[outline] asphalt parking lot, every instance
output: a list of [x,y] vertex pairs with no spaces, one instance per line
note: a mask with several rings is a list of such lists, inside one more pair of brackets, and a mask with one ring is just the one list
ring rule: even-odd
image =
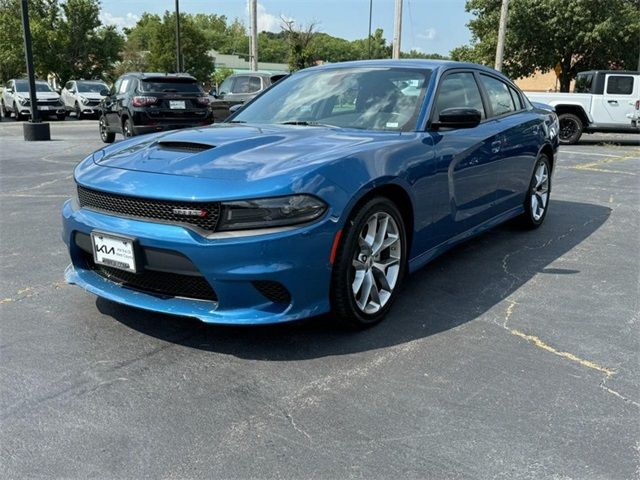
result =
[[72,169],[86,154],[101,146],[95,120],[52,122],[52,142],[24,143],[19,123],[0,121],[0,260],[0,416],[1,477],[6,478],[369,478],[631,479],[640,477],[640,255],[640,136],[608,135],[588,136],[578,145],[561,148],[549,214],[543,228],[525,233],[510,225],[502,226],[451,251],[408,279],[401,297],[385,322],[365,332],[345,332],[328,316],[275,327],[241,328],[206,326],[190,320],[149,313],[102,301],[62,280],[68,257],[60,236],[59,208],[73,189]]

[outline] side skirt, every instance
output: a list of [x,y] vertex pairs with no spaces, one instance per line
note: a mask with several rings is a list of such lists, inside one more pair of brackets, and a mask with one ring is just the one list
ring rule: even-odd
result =
[[409,273],[412,273],[418,270],[435,258],[444,253],[453,247],[494,227],[516,217],[524,212],[524,206],[520,205],[505,212],[499,215],[450,239],[410,260],[408,265]]

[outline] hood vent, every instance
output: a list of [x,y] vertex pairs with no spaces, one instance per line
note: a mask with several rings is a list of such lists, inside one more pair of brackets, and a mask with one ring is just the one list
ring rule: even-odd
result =
[[197,153],[208,150],[214,148],[214,146],[206,144],[190,142],[178,141],[162,141],[158,143],[158,147],[165,150],[169,150],[176,151]]

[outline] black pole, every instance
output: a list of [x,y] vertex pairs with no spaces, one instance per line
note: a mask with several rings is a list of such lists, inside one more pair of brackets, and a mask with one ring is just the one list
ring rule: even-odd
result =
[[371,59],[371,39],[372,19],[372,4],[373,0],[370,0],[369,11],[369,18],[368,39],[368,58]]
[[26,64],[29,88],[30,103],[31,117],[30,121],[37,124],[39,121],[37,106],[37,99],[35,87],[35,79],[33,62],[32,45],[28,11],[28,0],[22,0],[22,16],[23,30]]
[[41,123],[39,120],[37,105],[37,99],[35,83],[35,75],[33,61],[32,43],[29,20],[28,9],[28,0],[21,0],[21,7],[26,65],[29,88],[30,106],[31,114],[29,123],[23,123],[23,133],[24,139],[28,141],[45,140],[50,140],[50,132],[48,123]]
[[181,56],[180,33],[180,27],[179,0],[175,0],[176,25],[176,63],[177,73],[180,73],[182,71],[181,60]]

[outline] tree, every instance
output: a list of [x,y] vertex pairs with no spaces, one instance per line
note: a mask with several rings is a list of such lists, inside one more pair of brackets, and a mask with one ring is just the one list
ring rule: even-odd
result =
[[316,53],[314,49],[313,41],[316,34],[316,23],[312,22],[305,26],[297,27],[294,21],[282,18],[282,28],[290,48],[289,61],[289,66],[292,72],[301,69],[314,65],[316,58]]
[[[533,74],[536,70],[549,71],[559,64],[561,68],[560,81],[561,91],[568,91],[572,79],[581,71],[593,69],[624,68],[633,69],[637,67],[640,31],[640,1],[634,0],[510,0],[503,70],[508,75],[517,78]],[[455,48],[450,54],[453,59],[494,65],[501,0],[468,0],[465,8],[476,16],[468,25],[472,33],[472,45]]]
[[[129,61],[142,63],[148,69],[164,72],[176,72],[175,29],[175,13],[166,11],[162,18],[157,15],[144,14],[135,26],[127,30],[127,41],[125,47],[125,51],[129,52]],[[184,71],[203,81],[207,81],[210,77],[213,67],[212,59],[208,54],[209,47],[205,33],[195,23],[192,15],[180,14],[181,36],[181,48],[183,59]],[[134,51],[147,51],[143,58],[131,56]]]

